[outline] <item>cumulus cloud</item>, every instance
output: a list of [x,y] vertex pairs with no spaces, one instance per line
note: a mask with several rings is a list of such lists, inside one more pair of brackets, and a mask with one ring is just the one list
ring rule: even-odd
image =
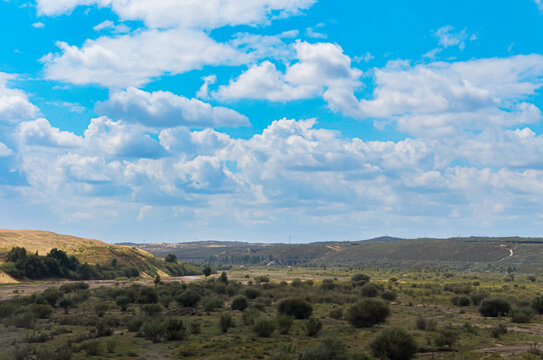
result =
[[16,79],[15,75],[3,73],[0,73],[0,122],[4,122],[13,123],[28,119],[33,118],[39,114],[39,109],[30,102],[26,93],[21,90],[14,89],[8,86],[8,81]]
[[450,134],[449,130],[458,131],[462,129],[480,129],[485,126],[493,125],[510,126],[517,124],[539,121],[541,112],[531,103],[524,101],[542,86],[541,79],[543,72],[543,57],[539,55],[519,56],[505,58],[493,58],[450,63],[440,62],[412,66],[405,62],[391,62],[384,68],[375,70],[375,88],[372,98],[359,100],[350,94],[338,108],[344,113],[359,118],[377,117],[398,119],[401,129],[420,136],[432,132],[436,134]]
[[214,96],[221,99],[239,99],[243,98],[260,99],[275,101],[285,101],[310,98],[321,95],[328,97],[331,102],[335,101],[339,93],[355,87],[359,84],[359,78],[363,73],[359,70],[351,67],[351,59],[344,54],[340,46],[329,43],[321,43],[313,44],[298,41],[293,45],[298,62],[288,66],[284,73],[278,70],[274,64],[269,61],[265,61],[260,64],[251,67],[237,78],[225,86],[221,86]]
[[170,92],[159,91],[151,93],[132,88],[122,91],[113,92],[107,100],[97,104],[96,109],[99,113],[115,119],[121,119],[126,122],[133,122],[152,127],[170,127],[181,126],[206,127],[243,126],[249,123],[247,118],[233,110],[223,107],[214,107],[209,104],[196,99],[189,99],[185,97],[176,95]]
[[142,20],[148,27],[157,28],[169,28],[176,27],[210,29],[218,28],[223,26],[250,25],[266,24],[273,17],[282,17],[297,14],[301,11],[312,6],[315,0],[262,0],[246,2],[242,2],[235,0],[210,0],[202,3],[189,0],[164,0],[152,3],[146,0],[37,0],[38,11],[44,15],[53,16],[68,13],[78,6],[97,5],[101,7],[109,7],[124,20]]
[[86,40],[81,48],[62,42],[56,43],[62,51],[61,55],[51,53],[45,56],[41,60],[45,65],[45,73],[47,78],[77,84],[86,84],[93,83],[111,87],[122,87],[138,86],[147,82],[151,79],[166,73],[171,74],[177,74],[200,68],[205,65],[237,65],[247,62],[249,58],[246,54],[241,53],[229,45],[216,42],[203,32],[176,29],[163,31],[155,30],[145,30],[132,35],[125,35],[114,37],[101,37],[95,40]]

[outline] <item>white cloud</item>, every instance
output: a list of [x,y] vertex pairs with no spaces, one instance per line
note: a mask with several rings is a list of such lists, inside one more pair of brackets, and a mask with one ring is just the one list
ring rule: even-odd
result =
[[7,147],[4,143],[0,142],[0,157],[4,157],[9,156],[13,154],[13,151]]
[[41,22],[35,22],[37,23],[34,23],[33,22],[32,27],[37,28],[44,28],[45,26],[46,25]]
[[206,76],[202,78],[204,82],[198,91],[196,95],[199,98],[205,99],[209,99],[209,85],[210,85],[214,84],[217,80],[217,79],[216,75],[212,74],[213,75]]
[[212,29],[224,26],[249,25],[265,24],[274,16],[282,17],[295,14],[312,6],[315,0],[263,0],[244,2],[233,0],[210,0],[203,2],[195,2],[191,0],[163,0],[156,2],[150,2],[146,0],[37,0],[38,10],[40,14],[51,16],[59,15],[69,12],[78,6],[97,5],[103,7],[109,7],[124,20],[141,20],[150,28],[169,28],[174,27]]
[[462,51],[465,47],[465,41],[469,36],[465,29],[460,31],[455,31],[454,27],[449,25],[443,27],[436,30],[435,35],[438,38],[439,44],[445,48],[453,46],[458,46]]
[[97,104],[96,108],[98,113],[127,122],[139,123],[151,127],[170,127],[181,126],[204,127],[243,126],[249,123],[247,118],[233,110],[221,106],[214,107],[209,104],[196,99],[189,99],[169,92],[159,91],[150,93],[134,88],[129,88],[124,91],[118,91],[111,93],[108,100]]
[[541,0],[533,0],[535,4],[536,4],[539,9],[539,10],[543,10],[543,1]]
[[358,85],[358,80],[362,73],[360,70],[351,67],[350,58],[344,54],[340,46],[328,43],[311,44],[297,41],[293,46],[296,51],[297,62],[287,67],[284,73],[280,72],[272,62],[265,61],[258,65],[254,65],[227,86],[221,86],[214,96],[223,99],[238,99],[242,98],[263,99],[274,101],[284,101],[309,98],[321,95],[328,96],[333,102],[337,93],[345,88],[350,89]]
[[397,119],[401,129],[417,135],[450,135],[452,131],[483,128],[487,126],[508,126],[539,121],[541,114],[534,105],[524,101],[542,86],[541,77],[543,73],[543,57],[539,55],[529,55],[504,58],[492,58],[450,63],[442,62],[411,66],[405,62],[391,62],[384,68],[375,70],[375,88],[372,99],[357,100],[352,93],[346,94],[337,108],[345,114],[360,118],[374,117]]
[[13,123],[28,119],[33,118],[39,114],[39,109],[30,102],[27,95],[24,91],[15,89],[8,87],[8,81],[16,79],[15,75],[3,73],[0,72],[0,122],[4,122]]
[[248,61],[248,56],[236,50],[229,45],[217,43],[204,33],[185,30],[169,30],[165,31],[151,30],[145,30],[132,35],[126,35],[114,37],[101,37],[95,40],[86,40],[82,47],[71,46],[63,42],[56,43],[62,50],[62,54],[49,54],[41,59],[45,66],[45,74],[48,79],[63,81],[78,84],[84,84],[95,83],[110,87],[121,87],[138,86],[147,82],[151,79],[165,73],[172,74],[177,74],[200,68],[205,65],[238,65]]

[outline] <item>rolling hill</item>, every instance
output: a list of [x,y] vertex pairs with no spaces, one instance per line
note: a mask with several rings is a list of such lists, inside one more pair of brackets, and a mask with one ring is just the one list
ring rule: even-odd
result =
[[[37,253],[40,255],[46,255],[51,249],[56,248],[64,251],[69,255],[73,255],[82,263],[107,265],[111,264],[112,260],[116,258],[118,266],[127,266],[135,268],[142,273],[150,275],[154,275],[159,271],[161,275],[166,276],[170,274],[169,266],[163,260],[152,254],[139,248],[132,246],[113,245],[97,240],[57,234],[52,232],[33,230],[18,230],[0,229],[0,261],[4,260],[7,253],[14,247],[23,247],[30,253]],[[191,273],[196,273],[198,270],[187,264],[181,264]],[[0,275],[0,281],[5,275]]]
[[267,264],[290,265],[365,266],[376,267],[433,267],[458,270],[487,271],[501,271],[506,272],[515,271],[543,273],[543,239],[533,238],[506,237],[500,238],[474,237],[439,239],[424,238],[418,239],[405,239],[382,237],[364,241],[297,244],[267,244],[236,242],[222,243],[218,241],[195,242],[172,244],[131,244],[160,256],[170,253],[176,254],[179,259],[197,262],[209,262],[217,264]]

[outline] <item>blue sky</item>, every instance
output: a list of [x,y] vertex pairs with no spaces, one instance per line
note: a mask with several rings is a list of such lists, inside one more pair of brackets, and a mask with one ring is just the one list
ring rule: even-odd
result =
[[0,0],[0,173],[0,227],[49,230],[111,241],[185,241],[210,239],[279,242],[291,238],[297,242],[364,239],[385,234],[404,237],[474,235],[543,236],[543,130],[541,117],[543,74],[543,3],[538,0],[457,2],[416,1],[210,0],[194,6],[190,0],[38,0],[34,2]]

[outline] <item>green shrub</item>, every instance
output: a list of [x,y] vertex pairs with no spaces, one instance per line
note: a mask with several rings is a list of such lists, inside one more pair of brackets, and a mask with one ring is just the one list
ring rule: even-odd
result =
[[451,302],[453,305],[462,307],[469,306],[471,303],[471,301],[469,297],[465,295],[460,295],[458,296],[454,296],[451,298]]
[[257,336],[262,337],[270,337],[273,332],[274,332],[276,328],[276,324],[275,323],[272,319],[264,318],[258,318],[255,322],[252,328],[253,332],[255,332]]
[[142,287],[137,298],[137,303],[142,304],[151,304],[158,303],[159,298],[158,293],[156,289],[151,287]]
[[116,298],[116,302],[117,306],[119,306],[121,311],[125,312],[128,308],[128,306],[131,302],[130,298],[128,296],[124,295],[121,295]]
[[421,330],[426,330],[427,328],[427,321],[422,316],[418,316],[416,320],[415,321],[415,325],[416,329]]
[[245,296],[241,295],[242,296],[237,296],[233,301],[231,306],[232,310],[237,310],[244,311],[248,306],[248,300]]
[[69,308],[73,306],[74,304],[73,300],[72,299],[67,297],[64,297],[60,299],[58,303],[60,307],[62,307],[64,310],[65,314],[68,314],[69,310]]
[[291,316],[285,315],[278,315],[276,320],[278,328],[279,333],[283,335],[284,335],[288,334],[293,324],[293,319]]
[[243,322],[246,326],[250,326],[254,325],[255,320],[259,317],[259,311],[254,308],[250,308],[243,312],[242,316],[242,320]]
[[99,303],[95,305],[94,310],[97,316],[99,317],[103,317],[106,313],[109,308],[108,304],[104,303]]
[[496,338],[496,339],[501,337],[503,335],[507,334],[508,331],[507,328],[508,327],[503,324],[499,324],[495,326],[490,328],[490,333],[491,337]]
[[511,316],[511,321],[515,323],[529,323],[533,317],[533,313],[531,309],[527,308],[513,308],[509,313],[510,318]]
[[490,299],[486,299],[481,302],[479,309],[480,314],[485,317],[494,317],[503,316],[509,313],[511,307],[509,303],[505,300],[500,298],[492,298]]
[[402,329],[398,328],[389,328],[380,332],[370,344],[370,347],[374,356],[381,359],[396,360],[405,360],[412,359],[415,355],[417,351],[417,345],[413,337],[409,333]]
[[384,291],[383,293],[382,291],[381,298],[383,298],[383,299],[388,301],[392,301],[396,300],[397,296],[396,292],[392,291]]
[[161,313],[163,310],[163,309],[162,305],[158,304],[145,304],[143,307],[143,312],[147,315],[152,317],[157,315]]
[[53,312],[53,308],[51,306],[47,305],[38,304],[34,304],[31,306],[31,310],[38,319],[48,319]]
[[267,359],[268,360],[294,360],[293,353],[293,348],[291,344],[279,344],[273,351]]
[[216,297],[206,297],[203,302],[203,307],[205,312],[209,313],[216,310],[216,309],[224,307],[223,306],[223,302],[220,298]]
[[335,308],[330,312],[329,317],[337,320],[341,319],[343,316],[343,309],[341,308]]
[[379,291],[379,287],[377,284],[371,283],[366,283],[366,284],[362,286],[360,290],[363,297],[375,297],[378,295]]
[[150,320],[145,321],[142,327],[142,332],[145,339],[153,341],[155,343],[160,342],[162,337],[165,332],[165,324],[161,321],[157,319],[153,320],[149,319]]
[[177,296],[176,300],[181,306],[186,307],[196,307],[198,303],[200,300],[200,295],[195,291],[191,289],[185,291],[178,296]]
[[245,296],[249,299],[254,299],[260,296],[261,292],[257,289],[252,287],[247,287],[244,291]]
[[347,321],[352,325],[358,328],[369,327],[385,322],[387,317],[391,314],[388,305],[381,300],[368,298],[369,299],[364,299],[353,305],[348,310],[346,316]]
[[279,313],[292,316],[296,319],[306,319],[310,317],[313,311],[312,305],[302,299],[298,298],[289,298],[284,300],[279,303],[278,308]]
[[105,337],[110,336],[113,334],[113,330],[108,326],[108,322],[104,320],[101,320],[96,323],[95,332],[95,336],[98,337]]
[[197,335],[201,333],[201,326],[200,322],[194,321],[190,323],[189,327],[191,334],[196,335]]
[[455,343],[456,345],[459,335],[458,331],[457,331],[453,329],[449,329],[445,328],[440,330],[435,334],[434,338],[434,342],[436,346],[441,347],[447,346],[450,350]]
[[103,351],[101,342],[98,340],[93,340],[85,342],[82,345],[82,349],[84,350],[87,355],[94,356],[101,355],[102,351]]
[[483,292],[479,292],[475,293],[472,293],[470,296],[471,301],[475,306],[479,306],[482,301],[488,297],[488,294]]
[[19,328],[23,328],[32,329],[34,326],[36,319],[36,317],[33,312],[27,311],[23,311],[25,312],[18,313],[13,319],[13,325]]
[[185,326],[180,318],[169,318],[166,323],[166,327],[165,332],[167,340],[171,341],[178,340],[182,340],[187,336],[187,331]]
[[351,281],[354,286],[362,286],[369,282],[370,281],[370,277],[364,274],[355,274],[351,277]]
[[334,336],[327,336],[322,339],[316,346],[306,348],[301,352],[299,356],[299,360],[346,360],[349,358],[347,352],[347,348],[341,339]]
[[306,321],[305,326],[305,331],[307,336],[313,337],[315,336],[321,331],[322,327],[322,321],[314,317],[311,317]]
[[106,346],[108,353],[114,353],[117,345],[118,343],[116,339],[110,339],[106,342]]
[[7,303],[0,303],[0,318],[7,318],[11,316],[16,313],[20,306],[13,303],[5,302]]
[[129,332],[138,332],[140,329],[143,323],[143,322],[142,318],[138,317],[131,317],[126,321],[126,325]]
[[223,314],[222,313],[219,319],[219,326],[220,330],[224,333],[226,333],[230,327],[233,327],[233,320],[231,315],[226,313]]
[[543,314],[543,296],[535,296],[531,303],[531,306],[534,311],[538,314]]
[[336,285],[333,279],[324,279],[321,284],[321,289],[326,290],[333,290],[336,286]]

